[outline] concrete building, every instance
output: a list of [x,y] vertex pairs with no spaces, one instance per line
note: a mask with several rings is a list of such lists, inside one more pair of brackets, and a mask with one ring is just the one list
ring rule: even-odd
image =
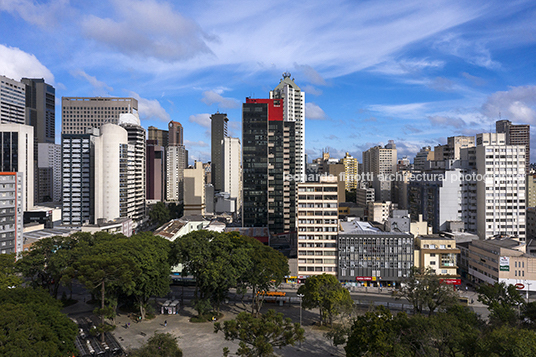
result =
[[496,133],[505,133],[506,143],[508,145],[523,145],[525,148],[525,171],[527,175],[530,173],[530,125],[526,124],[516,125],[512,124],[512,122],[508,120],[500,120],[496,122]]
[[421,148],[421,149],[417,154],[414,160],[414,170],[421,171],[424,169],[425,163],[426,161],[430,161],[434,160],[434,152],[429,145],[425,147]]
[[211,122],[211,182],[214,186],[215,192],[221,192],[224,188],[224,177],[225,173],[223,169],[223,149],[222,145],[224,138],[228,136],[227,128],[229,119],[227,118],[227,114],[218,112],[210,116]]
[[225,137],[222,142],[222,162],[223,184],[222,191],[230,194],[230,198],[236,199],[237,205],[237,211],[241,210],[242,204],[242,167],[241,146],[240,139],[237,138]]
[[205,201],[205,194],[204,171],[202,162],[196,161],[194,167],[184,170],[184,216],[199,215],[205,215],[206,202]]
[[147,200],[163,201],[165,197],[164,194],[164,187],[163,182],[164,172],[165,154],[164,147],[158,144],[158,140],[147,140],[146,143],[146,195]]
[[383,225],[387,220],[390,214],[390,212],[393,207],[392,202],[388,201],[386,202],[369,202],[367,206],[367,216],[369,222],[377,222]]
[[526,224],[527,222],[526,240],[528,241],[531,239],[535,239],[536,237],[536,207],[528,207],[526,211]]
[[[183,127],[182,126],[179,122],[171,121],[170,121],[168,125],[168,141],[167,145],[170,146],[179,146],[184,145],[183,137],[184,131]],[[165,135],[166,134],[162,133],[163,139],[161,140],[165,140]]]
[[349,191],[352,190],[357,189],[359,183],[358,178],[358,168],[359,164],[357,158],[353,158],[347,151],[344,158],[339,161],[344,165],[345,179],[345,190]]
[[153,126],[149,126],[148,129],[148,140],[155,141],[156,141],[156,144],[164,148],[168,146],[168,140],[169,134],[168,130],[165,130],[159,129]]
[[62,133],[67,134],[85,134],[87,127],[99,128],[106,123],[118,124],[120,114],[127,113],[137,113],[138,109],[138,101],[133,98],[105,97],[62,97]]
[[424,269],[430,268],[438,275],[453,278],[459,277],[457,262],[457,257],[460,253],[460,249],[457,249],[456,244],[456,240],[453,238],[436,235],[423,235],[415,239],[414,263],[416,267]]
[[298,221],[297,225],[298,235],[298,249],[297,253],[298,265],[298,275],[306,277],[325,273],[333,275],[337,275],[336,245],[338,230],[338,213],[337,184],[334,178],[325,178],[318,182],[298,183]]
[[23,188],[23,211],[30,210],[34,205],[34,196],[35,192],[34,188],[35,180],[34,171],[35,167],[34,162],[34,128],[27,125],[9,123],[11,124],[0,124],[0,141],[1,146],[0,165],[0,172],[16,172],[21,173],[24,181]]
[[361,187],[356,189],[356,204],[360,207],[367,207],[369,202],[374,202],[375,200],[375,192],[374,188],[370,188],[364,187],[367,185],[365,185]]
[[247,98],[243,106],[243,143],[243,206],[242,221],[243,227],[268,227],[271,233],[280,233],[296,230],[296,183],[299,178],[296,174],[295,131],[296,121],[284,121],[284,99],[257,99]]
[[286,122],[291,122],[295,123],[294,129],[295,131],[295,151],[293,161],[295,162],[296,172],[299,178],[298,182],[305,182],[306,165],[305,154],[305,93],[296,84],[289,73],[285,72],[280,82],[274,90],[270,91],[270,99],[282,99],[283,111],[283,120]]
[[536,291],[536,256],[526,254],[526,245],[522,242],[512,239],[492,239],[488,240],[474,240],[469,244],[468,257],[468,274],[471,281],[477,284],[503,282],[507,284],[521,284],[520,286],[522,291]]
[[55,88],[47,83],[41,78],[22,78],[21,82],[26,85],[26,124],[34,127],[34,138],[37,143],[55,143]]
[[356,281],[371,286],[398,286],[408,275],[414,264],[414,241],[412,235],[398,232],[384,232],[368,223],[354,220],[340,223],[340,229],[337,242],[338,250],[338,277],[340,281]]
[[389,140],[389,143],[384,147],[378,146],[371,148],[363,153],[363,173],[369,173],[373,175],[372,186],[375,190],[375,201],[392,201],[392,186],[393,180],[389,180],[390,176],[396,174],[397,164],[397,151],[396,146],[393,140]]
[[453,136],[447,138],[447,145],[439,145],[434,148],[434,161],[457,160],[461,159],[461,149],[465,149],[475,147],[475,136]]
[[0,124],[4,123],[23,124],[27,124],[25,111],[26,97],[26,85],[20,82],[0,75]]
[[408,211],[406,210],[392,209],[385,223],[385,231],[390,232],[396,231],[394,232],[410,233],[411,220]]
[[515,236],[524,242],[526,231],[525,213],[526,209],[525,202],[526,197],[525,188],[525,145],[506,145],[505,134],[484,133],[477,135],[476,158],[476,173],[482,177],[487,177],[476,182],[477,192],[477,233],[481,239],[487,239],[497,235]]
[[168,142],[168,146],[165,150],[166,169],[165,172],[166,176],[165,193],[166,201],[179,202],[183,200],[184,171],[188,166],[187,152],[183,144],[183,128],[181,124],[177,122],[171,121],[168,125],[169,131]]
[[20,254],[23,250],[23,218],[24,206],[23,202],[24,192],[24,174],[16,172],[0,172],[0,254],[6,254],[13,253]]
[[62,192],[62,166],[61,145],[50,143],[38,143],[39,158],[37,167],[38,171],[38,179],[37,183],[38,189],[38,195],[37,202],[61,202]]
[[536,175],[534,174],[530,174],[526,176],[526,207],[536,207]]

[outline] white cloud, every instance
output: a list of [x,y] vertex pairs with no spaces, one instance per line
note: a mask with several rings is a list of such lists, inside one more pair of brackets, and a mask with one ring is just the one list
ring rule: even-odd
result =
[[311,94],[317,96],[321,95],[323,92],[323,91],[314,87],[310,85],[306,85],[300,88],[307,94]]
[[81,70],[74,70],[70,72],[72,76],[76,77],[80,77],[85,79],[94,87],[96,91],[102,91],[109,92],[113,91],[113,88],[109,86],[105,83],[101,81],[99,81],[96,77],[88,75],[85,71]]
[[210,118],[211,114],[205,113],[202,114],[190,115],[189,120],[190,122],[198,124],[204,127],[209,128],[211,127],[211,120]]
[[200,147],[207,147],[210,145],[201,140],[197,141],[184,140],[184,142],[185,146],[189,147],[193,146]]
[[208,35],[192,20],[185,17],[174,9],[171,4],[152,0],[145,1],[133,0],[115,0],[114,5],[118,19],[103,18],[92,15],[85,17],[82,22],[82,30],[85,36],[114,48],[125,54],[140,56],[145,58],[152,57],[168,61],[185,60],[193,58],[201,54],[210,54],[211,52],[205,41],[215,41],[214,37]]
[[313,120],[322,120],[326,119],[326,115],[324,111],[317,105],[315,103],[309,102],[305,104],[305,115],[306,119]]
[[507,91],[500,91],[495,93],[488,97],[487,101],[482,105],[482,113],[489,118],[498,119],[500,113],[503,118],[506,118],[514,122],[518,122],[536,124],[536,86],[532,85],[526,86],[512,87]]
[[466,126],[467,125],[465,121],[463,119],[459,118],[444,116],[439,115],[435,115],[433,116],[429,116],[428,119],[429,120],[431,125],[433,126],[448,127],[452,127],[460,129]]
[[390,60],[379,64],[371,68],[370,71],[389,75],[397,75],[414,74],[422,71],[426,69],[434,69],[443,68],[445,64],[445,61],[435,60],[430,60],[426,58],[420,59],[402,59],[398,61]]
[[492,60],[490,52],[483,42],[479,41],[471,41],[463,39],[459,36],[451,33],[445,36],[434,44],[435,48],[446,53],[459,57],[472,64],[490,69],[496,69],[502,67],[499,62]]
[[409,118],[411,119],[416,117],[423,113],[428,104],[429,103],[408,103],[410,104],[392,105],[371,105],[367,108],[372,111],[381,113],[388,116],[395,116],[401,118]]
[[141,119],[153,119],[165,121],[167,122],[170,121],[170,116],[166,111],[161,105],[159,101],[155,99],[148,99],[140,97],[137,93],[133,92],[129,92],[131,96],[138,100],[138,108],[139,114]]
[[215,91],[212,90],[203,92],[203,98],[201,99],[206,105],[218,104],[219,107],[224,108],[236,108],[240,106],[240,102],[234,98],[224,97],[219,93]]
[[54,76],[49,69],[44,66],[33,54],[26,53],[18,48],[5,46],[0,44],[0,74],[18,81],[23,77],[30,78],[44,78],[48,84],[54,84]]
[[306,79],[307,80],[311,83],[317,85],[326,85],[326,82],[324,78],[312,67],[308,65],[300,65],[296,63],[294,65],[296,69],[302,72]]
[[68,11],[68,0],[56,0],[45,3],[29,0],[2,0],[0,3],[0,11],[5,11],[11,14],[16,14],[29,23],[44,28],[48,28],[57,24],[57,20],[60,15],[65,16]]

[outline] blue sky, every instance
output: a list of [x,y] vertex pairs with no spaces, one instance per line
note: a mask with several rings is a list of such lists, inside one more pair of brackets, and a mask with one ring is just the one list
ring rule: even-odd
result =
[[[407,155],[412,158],[421,147],[445,142],[447,136],[494,131],[494,122],[500,117],[536,126],[536,3],[532,1],[259,1],[81,1],[0,0],[0,73],[18,80],[22,77],[43,77],[56,87],[57,104],[61,103],[61,96],[133,96],[139,99],[142,124],[165,128],[169,119],[183,123],[190,159],[210,160],[209,115],[217,111],[229,113],[231,135],[241,137],[241,105],[247,96],[265,98],[278,83],[284,71],[289,71],[306,94],[306,150],[311,160],[327,148],[334,157],[342,157],[347,150],[361,161],[361,151],[395,139],[400,157]],[[59,141],[61,107],[57,105],[57,136]],[[536,136],[533,130],[532,160],[536,162]]]

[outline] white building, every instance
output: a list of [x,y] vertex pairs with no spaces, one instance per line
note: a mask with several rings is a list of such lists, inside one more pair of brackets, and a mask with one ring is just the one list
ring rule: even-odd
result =
[[241,148],[240,139],[238,138],[225,137],[222,141],[223,165],[222,164],[223,174],[223,192],[229,193],[230,197],[236,199],[237,203],[236,211],[241,210],[242,198],[242,183]]
[[[54,202],[61,202],[62,186],[62,181],[61,162],[62,158],[61,153],[61,145],[49,143],[38,143],[38,149],[39,153],[38,162],[38,178],[39,176],[38,202],[43,202],[52,200]],[[46,200],[48,195],[49,200]]]
[[376,201],[392,201],[392,185],[393,181],[389,179],[391,175],[395,175],[397,168],[397,151],[396,146],[393,140],[389,140],[389,143],[384,147],[378,146],[371,148],[363,153],[363,173],[371,173],[374,177],[372,181],[373,187],[375,189]]
[[0,123],[26,124],[25,114],[26,96],[26,85],[18,81],[0,75]]
[[166,201],[181,201],[184,199],[183,194],[184,176],[184,172],[186,164],[186,151],[184,145],[175,145],[166,147]]
[[525,241],[526,231],[526,220],[525,212],[526,208],[525,181],[525,145],[506,145],[505,133],[485,133],[476,135],[476,164],[477,174],[482,176],[486,175],[485,179],[477,180],[477,232],[480,239],[487,239],[496,235],[517,236],[521,241]]
[[0,161],[0,172],[18,172],[23,174],[24,185],[23,190],[23,211],[33,209],[34,203],[34,128],[30,126],[21,124],[0,124],[0,142],[1,146]]
[[1,254],[20,253],[23,251],[23,187],[24,174],[15,172],[0,172],[0,215],[1,219],[0,224],[0,250]]
[[297,226],[298,234],[298,275],[304,277],[323,274],[337,275],[337,246],[338,224],[338,202],[337,189],[338,185],[336,179],[330,182],[328,176],[319,182],[313,182],[299,183],[297,204],[298,208]]
[[301,175],[301,182],[305,182],[306,174],[305,147],[305,93],[295,84],[294,79],[290,78],[291,74],[287,72],[283,73],[283,78],[275,89],[270,92],[270,99],[274,99],[283,98],[283,117],[284,121],[288,121],[295,122],[295,158],[296,175]]

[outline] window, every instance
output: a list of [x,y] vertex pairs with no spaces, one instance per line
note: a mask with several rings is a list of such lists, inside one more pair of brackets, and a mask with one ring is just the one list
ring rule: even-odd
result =
[[430,265],[436,265],[436,261],[430,261]]

